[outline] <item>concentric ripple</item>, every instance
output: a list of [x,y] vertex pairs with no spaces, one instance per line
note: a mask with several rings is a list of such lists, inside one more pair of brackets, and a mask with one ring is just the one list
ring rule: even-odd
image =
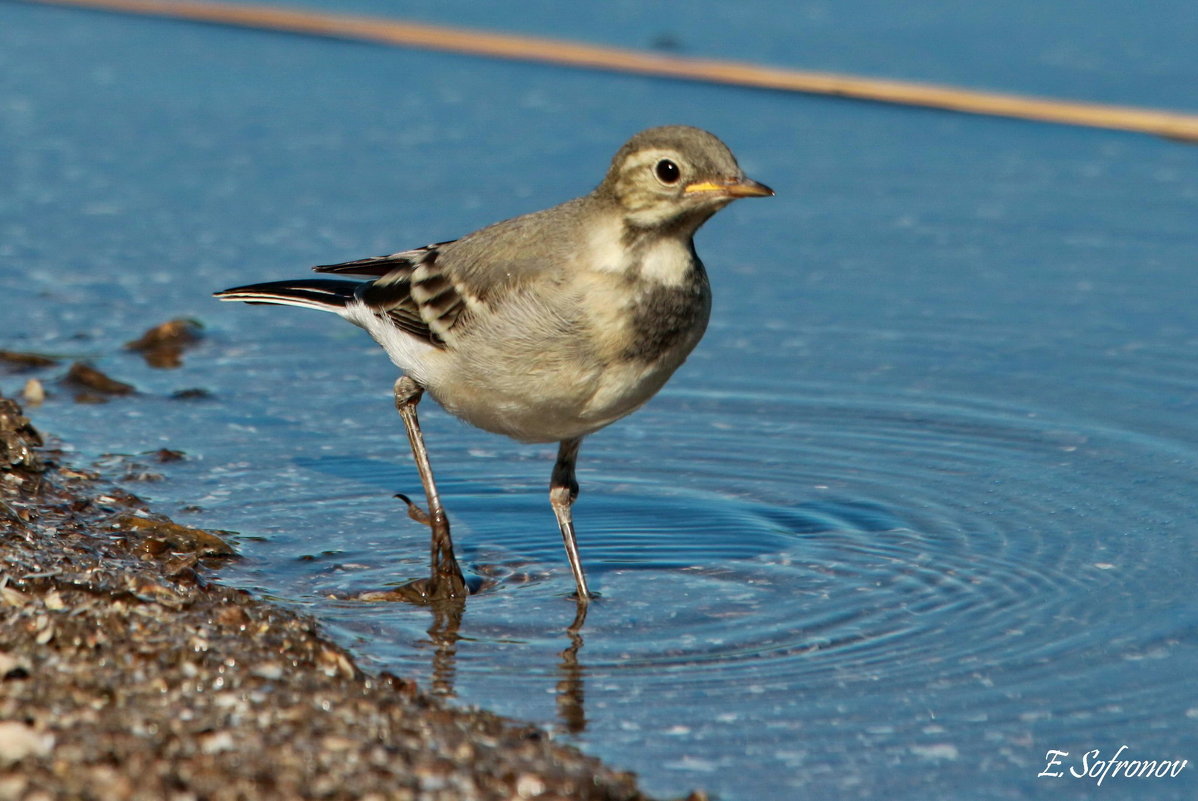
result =
[[[570,577],[542,485],[547,453],[512,464],[477,458],[465,478],[459,465],[472,461],[468,444],[441,449],[440,461],[453,466],[444,490],[467,569],[493,579],[453,626],[429,610],[328,601],[320,614],[380,665],[424,676],[431,687],[523,717],[550,721],[633,769],[643,765],[643,739],[685,736],[685,754],[670,771],[719,790],[730,738],[789,768],[766,783],[778,794],[803,786],[808,770],[845,760],[861,744],[897,755],[960,753],[964,748],[1014,749],[1033,762],[1027,739],[1067,742],[1094,730],[1095,695],[1111,720],[1132,721],[1179,714],[1159,688],[1180,681],[1175,650],[1198,630],[1198,618],[1152,618],[1154,605],[1194,578],[1195,545],[1175,524],[1188,515],[1195,454],[1167,440],[967,399],[795,398],[765,393],[751,398],[680,393],[615,435],[589,442],[576,513],[584,562],[601,597],[576,629]],[[421,573],[425,532],[378,504],[369,539],[302,563],[313,596],[388,585]],[[378,484],[378,466],[317,461],[306,468]],[[654,440],[655,416],[688,419],[687,436],[667,443]],[[1126,677],[1129,662],[1158,688],[1151,692]],[[1129,474],[1128,465],[1154,465],[1152,475]],[[660,778],[660,763],[643,768]],[[840,729],[856,731],[852,746]]]

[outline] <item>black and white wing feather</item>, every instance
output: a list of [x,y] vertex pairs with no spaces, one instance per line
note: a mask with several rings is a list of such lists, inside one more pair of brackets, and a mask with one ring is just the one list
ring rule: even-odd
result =
[[311,269],[317,272],[380,278],[396,271],[413,268],[430,257],[435,258],[436,253],[444,246],[451,244],[454,240],[448,240],[419,248],[395,253],[383,256],[367,258],[341,263],[315,266]]
[[375,280],[361,286],[356,295],[367,307],[379,314],[388,316],[397,327],[437,346],[442,346],[452,330],[465,316],[471,299],[461,286],[442,270],[439,261],[443,248],[453,242],[449,241],[383,256],[315,267],[318,272],[366,276],[376,276]]

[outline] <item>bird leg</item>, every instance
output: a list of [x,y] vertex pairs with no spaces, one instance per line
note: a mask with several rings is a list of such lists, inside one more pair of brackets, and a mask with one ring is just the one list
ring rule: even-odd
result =
[[427,451],[417,417],[416,407],[424,392],[423,388],[406,374],[396,381],[394,390],[396,407],[405,425],[412,451],[428,503],[428,512],[424,513],[405,497],[411,517],[429,525],[431,529],[431,566],[426,595],[429,600],[464,597],[469,593],[454,553],[448,520],[435,485]]
[[566,439],[560,443],[557,459],[552,474],[550,492],[550,501],[561,531],[565,547],[577,588],[577,599],[582,604],[587,603],[592,596],[588,589],[578,550],[572,516],[572,506],[578,495],[579,487],[575,477],[575,466],[582,438]]

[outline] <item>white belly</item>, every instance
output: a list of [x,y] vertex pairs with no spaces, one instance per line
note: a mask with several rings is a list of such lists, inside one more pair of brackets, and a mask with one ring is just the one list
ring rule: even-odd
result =
[[600,368],[579,365],[518,376],[514,374],[491,374],[484,380],[450,381],[428,386],[429,391],[451,413],[480,428],[527,442],[550,442],[585,436],[629,414],[642,406],[658,391],[686,356],[681,353],[678,358],[651,366],[636,362],[623,362]]

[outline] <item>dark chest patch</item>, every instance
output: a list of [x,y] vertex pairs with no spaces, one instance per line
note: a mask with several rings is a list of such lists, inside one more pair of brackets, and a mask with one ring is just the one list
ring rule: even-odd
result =
[[631,325],[632,341],[622,354],[625,359],[653,362],[684,341],[694,339],[705,328],[710,307],[710,292],[702,264],[697,259],[686,283],[678,286],[665,286],[651,282],[644,282],[646,286],[631,309]]

